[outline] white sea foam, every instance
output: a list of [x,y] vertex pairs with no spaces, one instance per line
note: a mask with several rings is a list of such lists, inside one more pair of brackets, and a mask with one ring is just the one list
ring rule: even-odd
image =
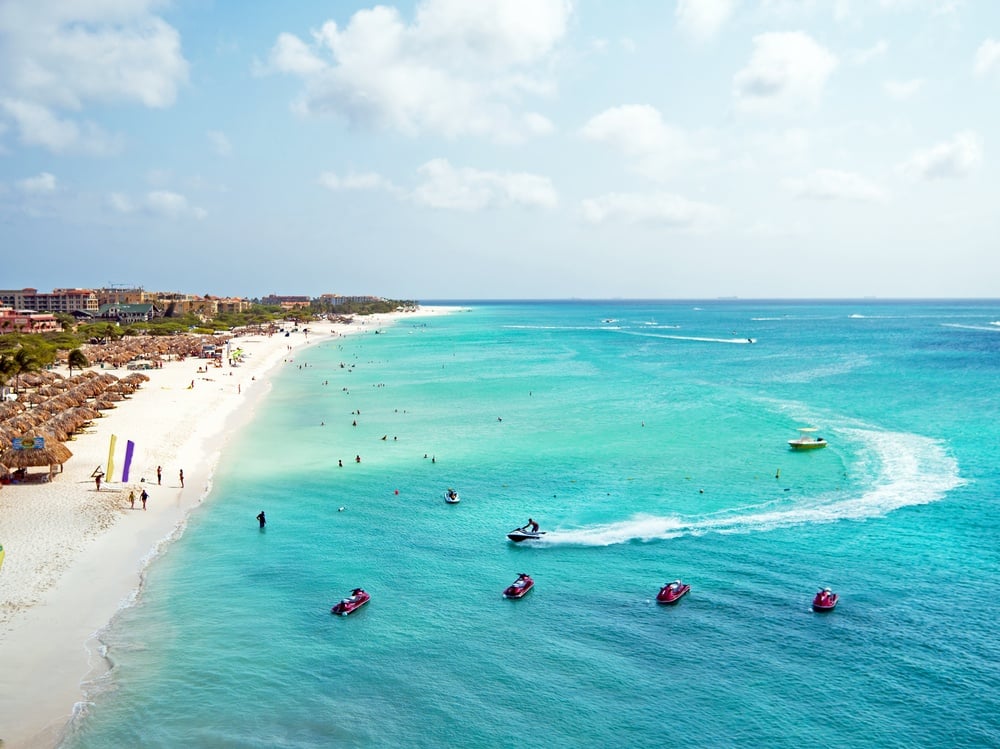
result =
[[673,516],[661,517],[642,514],[620,521],[587,528],[549,531],[545,545],[561,544],[591,546],[605,546],[635,541],[665,540],[690,535],[760,532],[800,525],[882,517],[903,507],[926,504],[941,500],[953,489],[966,483],[959,475],[957,462],[938,441],[920,435],[860,429],[840,429],[837,434],[860,444],[862,458],[877,474],[867,489],[856,495],[839,494],[797,499],[790,502],[778,500],[687,518]]
[[953,323],[941,323],[942,327],[946,327],[967,330],[973,330],[993,332],[998,332],[1000,329],[1000,321],[989,322],[988,326]]
[[756,339],[746,338],[747,337],[729,338],[701,337],[697,336],[683,336],[630,331],[620,331],[624,334],[635,336],[684,341],[705,342],[731,344],[743,344],[756,343]]

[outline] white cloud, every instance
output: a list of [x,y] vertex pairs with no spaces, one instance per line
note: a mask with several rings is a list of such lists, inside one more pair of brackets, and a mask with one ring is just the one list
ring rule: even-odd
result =
[[571,12],[570,0],[492,0],[470,3],[465,0],[425,0],[417,6],[414,22],[407,24],[395,8],[380,6],[356,12],[343,29],[330,20],[314,33],[309,44],[290,34],[282,33],[270,53],[268,69],[300,76],[305,86],[294,108],[304,115],[337,114],[357,126],[398,131],[410,135],[430,133],[452,137],[468,135],[486,136],[498,141],[517,141],[539,133],[539,124],[548,121],[540,115],[520,112],[526,97],[548,96],[554,89],[546,71],[567,28]]
[[916,95],[922,87],[924,82],[922,79],[912,79],[905,81],[895,81],[891,80],[883,82],[883,87],[888,96],[893,99],[901,101],[909,99]]
[[761,113],[793,113],[804,107],[812,108],[817,106],[827,79],[837,67],[838,59],[804,32],[769,32],[754,37],[754,50],[749,64],[734,76],[734,92],[737,107],[743,111]]
[[695,202],[674,194],[673,193],[632,194],[612,193],[582,201],[581,206],[584,220],[596,224],[614,221],[633,224],[640,223],[690,229],[705,227],[718,222],[721,216],[719,209],[711,205]]
[[[94,124],[67,118],[66,113],[80,111],[93,102],[133,102],[152,108],[166,108],[175,101],[178,88],[187,78],[188,66],[181,53],[179,32],[151,12],[159,0],[96,0],[92,2],[65,2],[61,0],[5,0],[0,6],[0,98],[7,103],[2,109],[18,125],[21,143],[46,147],[55,152],[109,153],[114,140]],[[41,134],[34,127],[40,120],[48,120]]]
[[293,34],[280,33],[270,54],[270,64],[274,70],[306,76],[324,71],[329,67],[323,60],[312,52],[307,44]]
[[855,173],[836,170],[824,169],[815,172],[804,180],[787,180],[784,184],[785,188],[791,191],[795,196],[810,199],[866,202],[883,203],[889,198],[884,190],[864,177]]
[[455,168],[446,159],[434,159],[421,166],[419,170],[425,181],[412,192],[414,202],[432,207],[468,211],[476,211],[498,206],[515,205],[533,208],[552,208],[558,203],[557,193],[548,178],[527,173],[504,173],[478,170],[470,168]]
[[173,220],[188,218],[202,219],[207,216],[207,212],[200,208],[191,206],[185,196],[171,191],[161,190],[147,193],[145,197],[144,206],[148,212]]
[[132,213],[135,209],[134,203],[129,197],[121,193],[111,193],[107,199],[108,205],[116,212],[125,214]]
[[677,0],[675,14],[678,25],[685,33],[699,41],[705,41],[712,38],[732,15],[736,4],[735,0]]
[[164,107],[173,104],[178,86],[187,78],[187,64],[180,52],[180,37],[176,30],[150,11],[159,3],[154,0],[109,0],[67,3],[62,0],[6,0],[0,17],[1,81],[4,88],[28,99],[62,109],[79,110],[87,101],[137,101],[149,107]]
[[879,41],[871,47],[850,52],[849,60],[856,65],[863,66],[876,59],[883,56],[888,52],[889,46],[888,42],[884,39]]
[[930,148],[916,152],[900,167],[907,174],[928,179],[962,177],[967,175],[981,164],[983,157],[982,139],[976,132],[964,131],[956,134],[952,140],[940,143]]
[[380,175],[375,173],[352,173],[342,177],[332,172],[325,172],[320,175],[318,182],[322,186],[333,191],[346,190],[373,190],[382,189],[392,191],[396,189],[391,182]]
[[975,75],[984,76],[996,71],[1000,71],[1000,42],[991,38],[984,41],[977,50],[974,67]]
[[36,176],[24,179],[18,182],[18,186],[21,191],[28,194],[50,194],[56,191],[57,185],[57,179],[51,173],[43,172]]
[[717,156],[716,150],[697,143],[697,138],[680,129],[666,124],[658,110],[648,105],[625,105],[606,110],[590,119],[580,130],[581,136],[589,140],[609,145],[627,157],[635,171],[651,178],[658,179],[668,177],[685,164],[715,160]]
[[27,145],[42,146],[55,153],[70,153],[96,155],[107,155],[117,153],[121,147],[120,138],[110,135],[94,123],[87,121],[81,123],[71,120],[59,118],[50,108],[28,101],[9,99],[0,99],[0,112],[4,113],[19,127],[19,141]]
[[213,130],[206,133],[207,136],[215,152],[220,156],[227,157],[231,155],[232,151],[232,145],[225,133]]

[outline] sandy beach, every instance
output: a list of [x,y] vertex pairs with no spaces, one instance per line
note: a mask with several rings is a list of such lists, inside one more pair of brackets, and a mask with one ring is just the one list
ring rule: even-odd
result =
[[[67,722],[82,705],[84,683],[107,672],[110,664],[101,651],[98,634],[140,590],[144,569],[161,547],[182,532],[187,515],[204,501],[210,490],[213,471],[229,435],[252,417],[255,405],[269,390],[272,376],[297,358],[305,347],[342,335],[371,332],[405,318],[447,313],[449,308],[422,308],[417,311],[355,318],[353,324],[312,322],[306,332],[235,338],[231,344],[247,354],[239,365],[206,366],[205,359],[188,359],[143,372],[151,378],[136,393],[93,423],[93,427],[66,444],[74,454],[51,482],[3,486],[0,490],[0,540],[7,555],[0,573],[0,659],[5,671],[0,684],[0,743],[4,748],[56,746]],[[114,475],[107,475],[98,491],[92,474],[99,465],[106,471],[111,435],[117,435]],[[128,484],[120,482],[127,440],[136,443]],[[145,510],[139,498],[143,489],[149,494]],[[162,480],[157,482],[157,467],[162,466]],[[109,370],[122,377],[127,370]],[[136,498],[132,509],[129,494]]]

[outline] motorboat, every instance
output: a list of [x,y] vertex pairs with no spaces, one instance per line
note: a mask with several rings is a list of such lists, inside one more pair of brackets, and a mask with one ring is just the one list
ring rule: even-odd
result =
[[347,616],[368,603],[371,597],[370,594],[361,588],[355,588],[349,597],[343,599],[334,605],[331,610],[331,613],[336,615]]
[[444,499],[446,503],[453,504],[460,502],[460,496],[454,489],[450,488],[444,493]]
[[826,447],[827,443],[825,439],[813,434],[819,430],[815,427],[804,427],[798,429],[799,437],[787,441],[792,450],[802,451],[807,450],[812,450]]
[[542,539],[546,532],[540,531],[525,530],[524,528],[517,528],[507,534],[508,539],[516,543],[519,543],[523,541],[536,540]]
[[812,609],[817,612],[828,612],[833,610],[836,606],[839,598],[838,594],[834,593],[828,588],[823,588],[817,592],[812,602]]
[[503,593],[503,597],[509,599],[517,599],[521,598],[525,595],[533,588],[534,582],[532,578],[525,573],[520,573],[516,581],[507,587]]
[[670,605],[676,604],[680,599],[690,591],[690,585],[686,584],[679,580],[677,580],[664,584],[658,593],[656,599],[658,603]]

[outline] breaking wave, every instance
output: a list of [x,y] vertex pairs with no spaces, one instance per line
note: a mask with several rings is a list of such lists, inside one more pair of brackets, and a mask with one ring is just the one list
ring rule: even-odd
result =
[[645,542],[715,533],[719,534],[761,532],[801,525],[878,518],[904,507],[927,504],[941,500],[948,492],[966,483],[960,476],[957,462],[939,441],[918,435],[857,429],[842,429],[839,434],[862,445],[862,461],[878,472],[870,486],[857,496],[840,494],[790,500],[784,498],[693,517],[638,514],[624,520],[577,529],[555,529],[547,535],[543,545],[606,546],[637,541]]

